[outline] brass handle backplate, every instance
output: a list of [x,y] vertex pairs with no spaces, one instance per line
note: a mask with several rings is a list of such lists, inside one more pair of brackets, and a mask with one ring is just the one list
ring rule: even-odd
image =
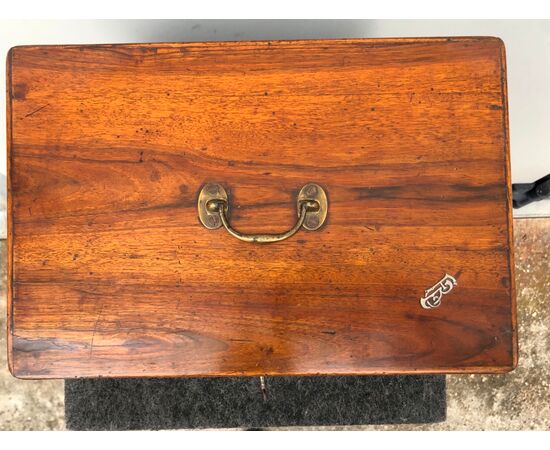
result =
[[227,193],[223,186],[213,183],[208,183],[201,188],[198,200],[198,212],[201,223],[208,229],[216,229],[224,226],[231,235],[243,241],[257,243],[269,243],[281,241],[292,236],[302,227],[311,231],[319,229],[323,224],[327,215],[328,203],[326,193],[319,185],[312,183],[306,184],[300,191],[297,197],[297,210],[298,218],[296,223],[289,231],[273,234],[247,234],[237,231],[229,224],[228,215],[229,206]]

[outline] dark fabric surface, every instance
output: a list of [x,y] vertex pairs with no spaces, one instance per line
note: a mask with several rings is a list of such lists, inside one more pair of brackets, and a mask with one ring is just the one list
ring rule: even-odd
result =
[[122,430],[204,428],[259,428],[283,426],[310,426],[440,422],[446,419],[445,376],[415,376],[265,377],[267,397],[265,401],[258,377],[155,379],[81,379],[65,381],[65,413],[67,430]]

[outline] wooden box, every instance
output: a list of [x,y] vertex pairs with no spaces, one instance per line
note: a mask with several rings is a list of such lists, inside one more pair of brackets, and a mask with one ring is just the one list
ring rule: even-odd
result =
[[[8,54],[9,362],[13,375],[24,378],[56,378],[110,376],[195,376],[503,372],[513,369],[517,363],[505,58],[503,42],[494,38],[433,38],[419,39],[346,40],[16,47]],[[275,243],[244,242],[276,239],[263,235],[296,230],[295,234]],[[222,223],[239,231],[229,235]]]

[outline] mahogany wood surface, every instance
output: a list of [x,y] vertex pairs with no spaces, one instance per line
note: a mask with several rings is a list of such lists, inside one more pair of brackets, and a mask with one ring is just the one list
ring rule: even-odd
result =
[[[16,47],[8,55],[9,360],[12,373],[21,378],[57,378],[104,376],[176,376],[505,372],[517,364],[505,59],[503,43],[496,38],[430,38],[422,39],[347,40]],[[283,232],[296,221],[295,195],[306,182],[319,183],[328,194],[328,221],[318,231],[301,230],[287,241],[265,245],[243,243],[220,230],[206,230],[197,219],[197,195],[206,182],[221,183],[230,193],[231,223],[242,232]],[[459,282],[436,309],[422,309],[418,300],[448,272]]]

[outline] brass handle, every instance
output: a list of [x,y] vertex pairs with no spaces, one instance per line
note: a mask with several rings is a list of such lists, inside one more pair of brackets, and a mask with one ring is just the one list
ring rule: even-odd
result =
[[328,204],[325,192],[319,185],[312,183],[305,185],[300,191],[297,198],[297,208],[298,218],[296,224],[289,230],[281,233],[271,234],[247,234],[237,231],[230,225],[227,215],[229,209],[227,192],[220,184],[208,183],[202,187],[199,195],[198,204],[199,219],[204,226],[209,229],[216,229],[222,226],[233,236],[245,242],[260,243],[269,243],[281,241],[292,236],[302,227],[312,231],[319,229],[326,219]]

